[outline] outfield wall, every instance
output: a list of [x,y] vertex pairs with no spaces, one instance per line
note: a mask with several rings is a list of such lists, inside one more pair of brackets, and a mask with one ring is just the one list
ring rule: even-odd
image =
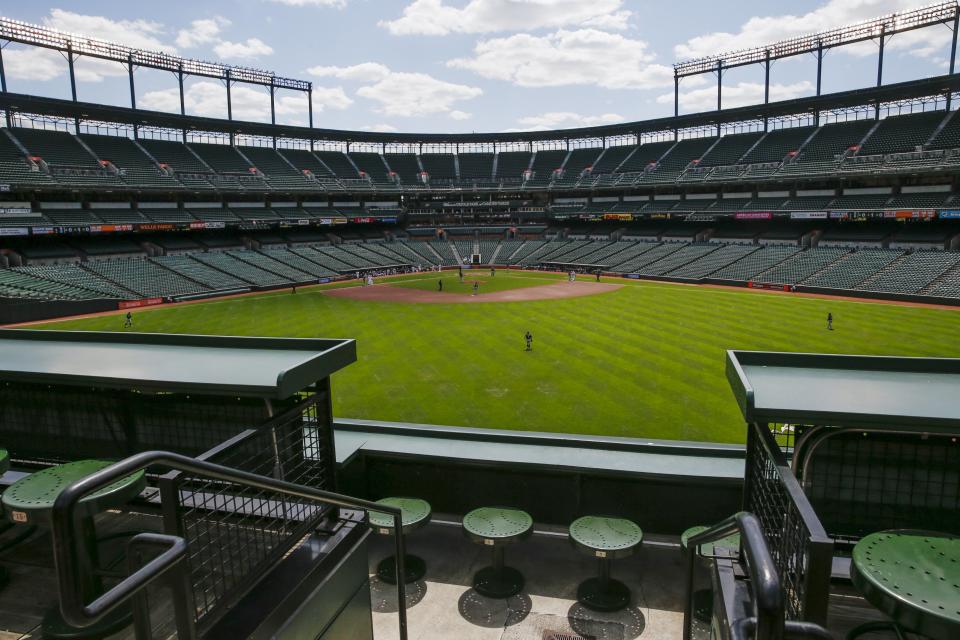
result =
[[375,500],[389,496],[415,496],[428,500],[436,512],[460,516],[479,506],[504,505],[519,507],[531,513],[537,523],[564,526],[583,514],[608,514],[631,518],[646,531],[676,535],[692,525],[714,523],[737,511],[741,504],[745,448],[739,445],[481,429],[362,420],[336,419],[334,424],[339,472],[339,492]]

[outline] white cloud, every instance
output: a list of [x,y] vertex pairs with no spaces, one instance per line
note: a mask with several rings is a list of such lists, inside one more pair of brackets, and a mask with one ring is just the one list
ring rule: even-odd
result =
[[15,80],[48,81],[66,74],[67,64],[64,58],[56,51],[34,47],[13,49],[9,47],[3,51],[3,60],[7,77]]
[[[221,83],[210,81],[198,81],[186,89],[184,101],[187,112],[193,115],[221,118],[226,117],[226,91]],[[231,93],[233,117],[238,120],[250,120],[267,121],[270,113],[269,96],[266,91],[243,85],[235,85]],[[282,123],[301,123],[308,108],[306,95],[278,95],[275,101],[277,120]],[[330,109],[343,110],[353,102],[341,88],[314,87],[313,93],[315,113]],[[143,108],[169,112],[179,112],[179,97],[178,88],[147,92],[140,101]]]
[[244,60],[257,58],[261,56],[273,54],[273,49],[268,45],[258,38],[250,38],[243,42],[236,42],[224,41],[214,46],[213,50],[219,58],[227,60],[234,59],[240,59]]
[[390,73],[390,69],[386,66],[379,63],[367,62],[347,67],[327,66],[315,66],[307,69],[307,73],[319,77],[334,77],[342,79],[366,82],[375,82],[386,78]]
[[561,30],[544,36],[521,34],[478,42],[475,47],[473,57],[449,60],[447,66],[471,70],[486,78],[508,81],[521,86],[532,87],[575,85],[594,85],[611,89],[642,89],[673,85],[673,69],[665,65],[653,63],[655,56],[649,51],[647,42],[593,29],[583,29],[574,31]]
[[[764,85],[759,83],[742,82],[732,86],[724,86],[722,90],[722,105],[724,109],[749,105],[762,104],[764,96]],[[680,93],[679,99],[680,105],[684,110],[691,112],[716,110],[716,86],[711,86]],[[770,83],[770,101],[775,101],[791,99],[811,94],[814,86],[808,80],[789,84],[782,84]],[[674,98],[673,92],[656,97],[659,104],[673,104]]]
[[[871,19],[887,14],[921,7],[929,4],[929,0],[828,0],[823,6],[801,15],[755,16],[747,20],[736,33],[714,32],[695,37],[675,47],[676,58],[683,60],[704,57],[729,51],[763,46],[784,40]],[[890,39],[887,45],[891,50],[909,51],[913,54],[928,57],[942,51],[949,41],[951,33],[946,29],[924,29],[902,33]],[[876,54],[876,46],[869,42],[840,48],[836,51],[859,56]]]
[[464,121],[472,118],[473,114],[459,110],[451,110],[448,115],[452,119],[458,121]]
[[374,132],[389,133],[398,131],[397,127],[383,123],[378,124],[363,126],[361,130]]
[[51,9],[50,16],[42,19],[44,25],[58,30],[87,37],[126,45],[135,48],[156,51],[177,52],[174,48],[160,39],[164,34],[163,24],[144,20],[113,20],[106,17],[80,14],[60,9]]
[[297,7],[308,6],[313,6],[336,7],[340,8],[346,6],[348,0],[268,0],[271,2]]
[[483,94],[482,90],[476,87],[446,82],[421,73],[391,72],[388,76],[371,85],[362,87],[356,91],[358,95],[380,103],[376,111],[392,116],[419,116],[450,112],[457,102],[473,99]]
[[526,131],[538,131],[604,125],[625,122],[625,117],[615,113],[607,113],[599,115],[584,115],[574,112],[548,112],[537,115],[522,117],[517,120],[521,127],[506,130],[507,132]]
[[204,44],[208,44],[216,41],[223,28],[230,25],[230,21],[224,18],[218,16],[210,19],[200,19],[192,21],[189,28],[181,29],[178,33],[176,40],[177,46],[185,48],[195,47]]
[[445,35],[451,33],[482,33],[576,26],[591,27],[602,29],[625,29],[632,11],[622,9],[624,0],[471,0],[462,8],[449,6],[444,0],[415,0],[404,8],[402,17],[394,20],[385,20],[378,23],[395,35]]

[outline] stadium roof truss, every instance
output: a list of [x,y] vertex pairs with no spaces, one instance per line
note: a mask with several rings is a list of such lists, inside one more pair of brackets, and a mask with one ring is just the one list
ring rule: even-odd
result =
[[[253,84],[268,87],[270,92],[271,122],[276,124],[275,93],[280,88],[308,93],[309,120],[312,128],[313,117],[312,100],[312,82],[282,77],[270,71],[186,58],[161,52],[149,51],[69,33],[42,26],[0,17],[0,40],[49,49],[61,52],[67,60],[72,99],[77,102],[76,78],[74,64],[77,57],[84,56],[118,63],[127,67],[129,79],[131,108],[136,109],[134,70],[139,67],[172,72],[178,77],[181,116],[185,114],[184,78],[190,76],[217,79],[225,84],[228,120],[232,120],[232,108],[231,85],[235,83]],[[0,45],[0,90],[7,91],[2,58],[2,45]]]
[[[817,61],[816,84],[816,95],[821,96],[823,59],[827,50],[866,41],[878,41],[877,87],[882,86],[885,41],[896,34],[939,25],[948,25],[953,33],[950,56],[949,73],[953,75],[955,68],[958,31],[960,27],[960,3],[956,0],[950,0],[917,9],[891,14],[859,23],[814,34],[787,39],[770,45],[709,56],[674,64],[674,117],[679,116],[679,85],[682,78],[712,73],[717,76],[717,111],[722,110],[722,78],[725,71],[742,66],[761,64],[765,66],[764,103],[769,103],[770,69],[772,61],[813,53]],[[875,116],[879,117],[879,104]]]

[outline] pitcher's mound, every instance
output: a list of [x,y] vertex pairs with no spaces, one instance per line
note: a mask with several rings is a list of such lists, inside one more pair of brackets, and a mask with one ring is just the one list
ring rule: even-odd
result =
[[624,286],[617,284],[586,282],[563,282],[540,286],[515,289],[477,295],[446,293],[385,285],[362,286],[336,289],[325,291],[324,295],[358,300],[405,303],[430,303],[443,304],[505,302],[516,302],[559,299],[595,295],[616,290]]

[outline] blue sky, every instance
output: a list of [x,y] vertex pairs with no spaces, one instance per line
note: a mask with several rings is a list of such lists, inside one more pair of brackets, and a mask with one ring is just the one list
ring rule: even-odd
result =
[[[191,57],[271,70],[285,76],[313,81],[316,127],[430,132],[493,131],[580,126],[671,115],[673,109],[671,64],[682,59],[755,46],[928,4],[907,0],[793,0],[789,1],[689,0],[681,4],[643,0],[228,0],[141,2],[86,1],[82,2],[6,2],[3,16],[148,49],[159,49]],[[945,73],[951,32],[944,26],[896,36],[889,41],[883,80],[893,82]],[[66,63],[57,53],[9,44],[3,52],[10,91],[69,98]],[[868,43],[828,54],[824,78],[824,92],[871,86],[876,76],[876,44]],[[124,67],[83,58],[77,64],[80,100],[128,105],[129,93]],[[815,60],[810,56],[774,64],[772,99],[799,97],[814,92]],[[174,111],[179,108],[174,75],[141,69],[136,72],[137,100],[140,107]],[[763,69],[758,66],[730,71],[724,78],[724,107],[762,101]],[[218,83],[202,79],[188,83],[188,113],[225,117],[225,91]],[[235,118],[269,121],[265,88],[234,87]],[[715,107],[715,77],[683,82],[681,113],[705,110]],[[278,93],[279,121],[306,125],[306,99],[291,91]]]

